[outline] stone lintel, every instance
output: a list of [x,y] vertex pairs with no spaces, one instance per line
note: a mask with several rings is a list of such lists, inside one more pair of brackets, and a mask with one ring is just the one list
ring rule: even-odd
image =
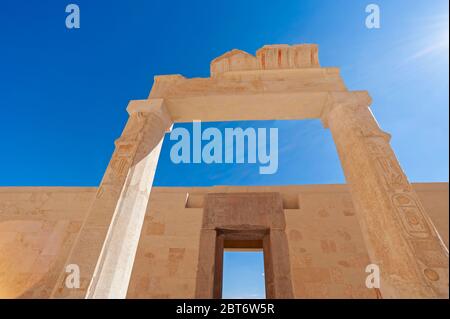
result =
[[342,78],[339,73],[339,69],[333,67],[329,68],[310,68],[288,69],[264,70],[229,71],[212,78],[187,78],[177,75],[172,76],[168,75],[155,77],[155,81],[148,98],[161,98],[165,99],[169,98],[193,96],[202,96],[218,94],[239,95],[261,93],[286,93],[309,92],[344,92],[348,91]]
[[230,78],[234,76],[240,76],[239,80],[243,79],[247,76],[251,80],[250,76],[254,75],[258,75],[262,80],[280,79],[287,80],[295,80],[295,77],[301,77],[309,75],[313,75],[319,73],[327,75],[340,75],[340,67],[321,67],[319,68],[305,68],[283,69],[267,69],[263,70],[259,69],[258,70],[232,71],[227,72],[220,75],[220,78]]
[[154,84],[174,84],[182,82],[192,82],[201,80],[214,82],[213,81],[218,79],[223,80],[248,81],[254,81],[256,78],[263,81],[268,80],[290,80],[294,81],[298,78],[310,77],[317,74],[330,75],[340,75],[340,68],[336,67],[317,67],[313,68],[303,68],[281,69],[240,69],[232,70],[218,74],[213,77],[203,77],[187,78],[180,74],[162,75],[158,75],[154,77]]
[[[330,104],[330,96],[335,96],[335,92],[296,92],[292,93],[262,93],[235,95],[221,94],[168,98],[164,99],[164,105],[170,115],[173,122],[190,122],[194,120],[209,121],[228,121],[251,120],[286,120],[317,119],[324,118],[324,111]],[[362,105],[370,104],[370,98],[365,90],[364,91],[337,92],[340,101],[353,101]],[[150,110],[156,105],[162,102],[162,99],[132,100],[129,106],[129,111],[137,111]]]

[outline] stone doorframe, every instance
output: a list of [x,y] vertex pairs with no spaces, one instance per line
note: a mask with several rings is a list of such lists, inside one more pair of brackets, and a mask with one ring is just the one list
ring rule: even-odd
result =
[[[321,68],[318,63],[316,45],[280,46],[261,47],[256,57],[236,49],[211,62],[211,77],[203,79],[187,79],[180,75],[156,76],[149,99],[131,101],[127,109],[130,115],[128,122],[120,138],[91,207],[51,294],[52,298],[125,298],[141,229],[164,134],[174,122],[262,120],[307,119],[320,119],[331,131],[351,194],[371,263],[379,265],[381,273],[381,293],[384,298],[419,298],[448,297],[448,251],[399,164],[389,143],[390,135],[380,129],[370,110],[371,99],[367,91],[347,91],[337,68]],[[66,268],[70,264],[79,265],[81,286],[78,290],[65,287]]]
[[[216,235],[215,255],[213,267],[215,269],[213,283],[213,294],[208,298],[221,299],[222,297],[223,285],[223,259],[224,253],[226,248],[243,249],[260,249],[263,251],[264,259],[264,266],[265,292],[266,298],[276,298],[276,297],[273,287],[273,265],[272,257],[270,253],[270,229],[268,228],[252,226],[236,226],[236,228],[216,228]],[[204,254],[209,252],[201,251],[200,253],[199,262],[205,259]],[[201,282],[200,277],[202,274],[200,272],[197,276],[197,282]],[[198,298],[202,298],[203,294],[197,290]]]
[[264,257],[265,285],[267,298],[293,298],[293,291],[290,273],[290,267],[288,245],[285,229],[285,220],[281,196],[277,193],[218,193],[206,195],[200,239],[196,289],[195,298],[222,298],[223,253],[225,248],[263,248]]

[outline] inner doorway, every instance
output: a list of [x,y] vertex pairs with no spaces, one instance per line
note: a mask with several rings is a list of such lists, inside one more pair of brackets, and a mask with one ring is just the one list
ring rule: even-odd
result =
[[272,294],[267,289],[267,281],[271,279],[271,265],[269,243],[269,229],[259,228],[249,230],[221,229],[217,232],[216,247],[215,273],[214,298],[232,299],[262,299]]
[[222,299],[264,299],[266,295],[265,291],[264,254],[262,249],[225,249],[223,259],[222,292]]
[[249,193],[210,193],[205,196],[204,203],[203,216],[197,272],[196,293],[196,298],[222,298],[224,273],[224,252],[237,249],[241,251],[256,250],[260,252],[260,260],[263,259],[263,271],[258,272],[261,277],[263,273],[265,297],[270,299],[275,298],[293,298],[288,249],[282,198],[280,194],[275,192]]

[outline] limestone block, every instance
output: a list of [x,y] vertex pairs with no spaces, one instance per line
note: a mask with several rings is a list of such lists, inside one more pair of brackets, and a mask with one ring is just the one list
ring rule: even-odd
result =
[[231,71],[255,70],[257,67],[257,63],[256,58],[252,55],[240,50],[233,49],[217,58],[212,61],[210,66],[211,70],[211,75],[212,77],[216,76],[221,73]]

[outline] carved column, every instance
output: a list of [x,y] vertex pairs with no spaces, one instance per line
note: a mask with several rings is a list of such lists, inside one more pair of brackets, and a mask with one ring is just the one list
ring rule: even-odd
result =
[[128,110],[130,117],[121,136],[115,143],[116,147],[102,181],[66,264],[77,264],[80,269],[81,285],[79,289],[67,288],[65,284],[65,279],[67,275],[63,269],[52,295],[53,298],[125,298],[140,233],[158,160],[164,134],[172,124],[171,119],[161,99],[153,99],[141,104],[130,103]]
[[448,251],[401,168],[389,143],[390,135],[380,129],[369,108],[370,100],[366,92],[352,95],[331,95],[329,105],[323,116],[324,125],[330,128],[352,196],[371,261],[380,267],[381,279],[381,293],[383,298],[415,298],[448,297]]

